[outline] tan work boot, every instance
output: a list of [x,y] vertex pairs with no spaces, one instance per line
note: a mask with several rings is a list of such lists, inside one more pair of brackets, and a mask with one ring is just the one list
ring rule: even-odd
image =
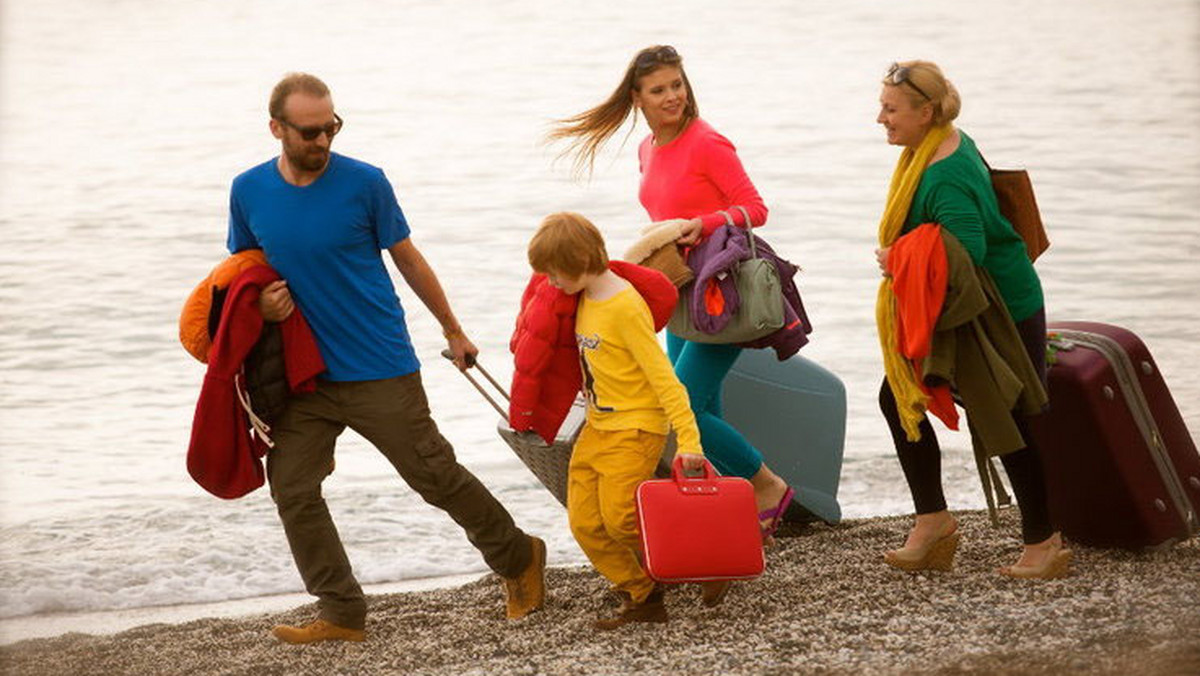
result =
[[530,535],[532,554],[530,562],[524,571],[514,578],[504,578],[506,593],[506,615],[508,619],[518,619],[544,607],[545,597],[546,546],[542,539]]
[[593,625],[597,630],[612,630],[629,623],[639,622],[650,623],[664,623],[668,621],[668,617],[662,587],[656,587],[642,603],[635,603],[631,599],[623,603],[617,615],[613,617],[596,620]]
[[352,629],[339,626],[322,619],[318,619],[306,625],[302,626],[277,625],[272,630],[272,634],[278,639],[284,642],[294,644],[302,644],[330,640],[361,642],[365,640],[365,629]]
[[711,580],[711,581],[700,582],[702,590],[702,604],[707,607],[714,607],[721,604],[733,584],[733,580]]

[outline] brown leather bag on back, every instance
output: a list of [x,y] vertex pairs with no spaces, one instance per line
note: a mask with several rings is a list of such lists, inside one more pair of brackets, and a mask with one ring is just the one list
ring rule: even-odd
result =
[[984,164],[988,169],[1001,214],[1012,224],[1015,230],[1025,241],[1027,253],[1032,262],[1051,246],[1044,228],[1027,170],[1009,169],[993,169],[984,158]]

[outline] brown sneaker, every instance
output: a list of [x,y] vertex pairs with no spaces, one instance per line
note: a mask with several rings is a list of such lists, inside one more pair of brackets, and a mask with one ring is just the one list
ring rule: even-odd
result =
[[733,584],[733,580],[713,580],[701,583],[702,593],[702,604],[707,607],[714,607],[721,604],[729,591]]
[[622,605],[617,615],[613,617],[596,620],[593,625],[597,630],[612,630],[629,623],[639,622],[650,623],[664,623],[668,621],[668,615],[663,599],[664,595],[661,587],[656,587],[644,601],[640,603],[629,602]]
[[531,536],[532,558],[525,570],[517,577],[504,579],[506,594],[506,614],[508,619],[519,619],[543,607],[545,599],[546,546],[542,539]]
[[339,626],[322,619],[318,619],[306,625],[302,626],[277,625],[272,630],[272,634],[281,641],[293,644],[302,644],[330,640],[361,642],[365,640],[365,629],[352,629]]

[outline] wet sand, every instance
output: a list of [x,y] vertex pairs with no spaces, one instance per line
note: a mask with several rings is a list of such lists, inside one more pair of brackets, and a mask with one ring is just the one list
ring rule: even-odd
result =
[[668,595],[670,623],[596,633],[591,620],[612,610],[604,581],[588,568],[548,569],[549,600],[545,610],[518,622],[505,621],[500,581],[492,575],[456,588],[371,596],[367,642],[293,646],[277,643],[267,632],[276,623],[303,623],[315,613],[312,604],[277,613],[142,626],[110,636],[75,634],[24,641],[0,648],[0,673],[15,674],[580,674],[989,673],[1200,674],[1200,539],[1153,554],[1075,547],[1073,575],[1063,580],[1027,582],[1000,577],[994,569],[1016,559],[1018,526],[1015,513],[1008,511],[998,532],[980,512],[961,513],[962,543],[952,573],[903,574],[880,563],[881,551],[902,544],[909,518],[887,517],[848,521],[836,527],[812,526],[790,534],[768,552],[767,571],[757,580],[738,584],[718,609],[702,608],[695,585],[673,587]]

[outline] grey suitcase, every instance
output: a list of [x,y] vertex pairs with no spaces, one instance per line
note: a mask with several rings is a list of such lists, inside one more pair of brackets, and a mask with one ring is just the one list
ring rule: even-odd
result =
[[[551,444],[547,444],[536,432],[528,431],[519,432],[511,428],[508,422],[508,413],[471,374],[469,370],[462,373],[492,406],[501,417],[497,425],[497,432],[522,462],[565,508],[566,502],[568,467],[574,443],[582,428],[586,415],[585,403],[582,397],[577,398]],[[674,454],[673,437],[669,442],[656,474],[661,477],[670,476],[670,462]],[[507,391],[477,361],[473,365],[499,395],[507,400]],[[454,358],[446,349],[442,354],[448,359]]]

